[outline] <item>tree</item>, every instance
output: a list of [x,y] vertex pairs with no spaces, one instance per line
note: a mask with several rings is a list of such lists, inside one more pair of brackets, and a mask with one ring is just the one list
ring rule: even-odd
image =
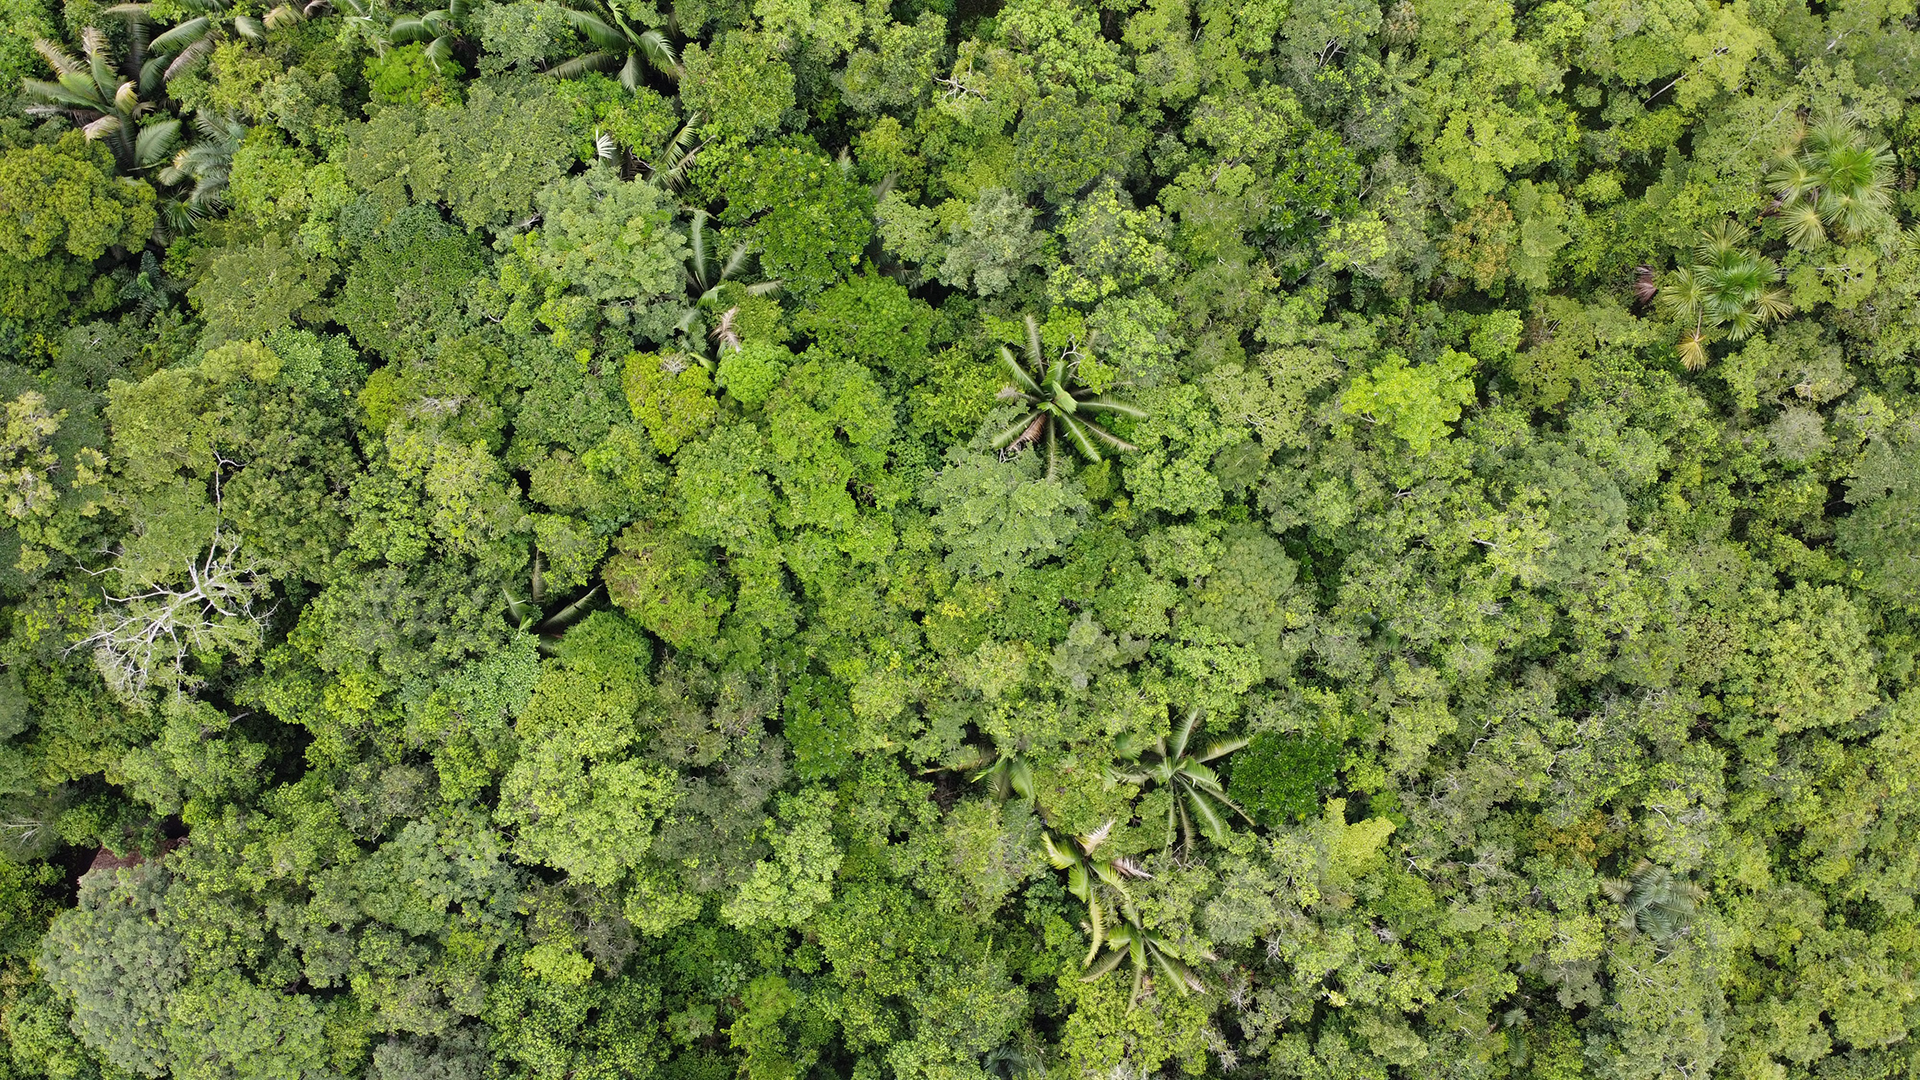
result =
[[1857,564],[1867,587],[1888,600],[1911,608],[1920,601],[1920,517],[1915,514],[1920,505],[1920,435],[1909,420],[1869,443],[1847,484],[1846,498],[1853,510],[1836,524],[1838,546]]
[[256,564],[240,557],[241,541],[217,528],[202,555],[186,564],[183,583],[162,585],[121,596],[106,593],[107,608],[95,619],[93,631],[72,648],[89,650],[109,687],[128,701],[138,701],[156,684],[178,694],[193,686],[192,662],[232,654],[243,658],[259,647],[273,615],[273,607],[262,603],[269,585]]
[[81,33],[84,59],[71,57],[50,41],[36,41],[35,48],[56,72],[58,81],[25,80],[26,94],[40,100],[28,110],[39,115],[64,115],[84,124],[82,131],[89,140],[105,140],[122,172],[134,172],[157,166],[173,149],[180,139],[180,121],[168,117],[145,125],[141,120],[156,108],[150,98],[160,90],[160,75],[156,61],[144,61],[139,53],[130,55],[124,69],[115,66],[106,33],[91,26]]
[[1424,454],[1449,433],[1447,425],[1458,419],[1464,406],[1473,402],[1475,392],[1470,373],[1476,362],[1472,356],[1450,350],[1430,364],[1410,366],[1403,356],[1391,353],[1369,371],[1356,377],[1341,398],[1342,411],[1385,426],[1388,430],[1406,441],[1415,453]]
[[190,956],[186,945],[160,918],[171,876],[156,863],[147,863],[128,870],[92,872],[81,879],[77,906],[56,918],[41,946],[39,961],[48,981],[73,1009],[72,1027],[81,1040],[116,1068],[147,1077],[164,1077],[174,1057],[166,1031],[172,995],[187,977]]
[[842,280],[856,267],[873,233],[873,193],[805,140],[796,139],[720,154],[707,150],[695,171],[697,183],[715,197],[724,198],[727,204],[718,216],[722,224],[739,230],[758,252],[762,273],[781,282],[785,295],[802,302]]
[[[1136,770],[1115,770],[1116,779],[1141,787],[1154,784],[1169,791],[1166,844],[1171,850],[1177,839],[1190,855],[1194,846],[1195,822],[1199,822],[1199,831],[1217,844],[1226,844],[1230,813],[1250,821],[1249,815],[1229,797],[1209,763],[1246,746],[1249,740],[1245,737],[1215,742],[1202,749],[1189,747],[1190,740],[1200,721],[1201,709],[1194,707],[1173,734],[1172,742],[1161,736],[1153,746],[1154,761]],[[1118,749],[1122,760],[1131,757],[1129,744]]]
[[57,309],[70,293],[86,284],[89,265],[112,248],[142,247],[157,222],[153,189],[145,183],[113,177],[110,158],[102,151],[93,151],[79,133],[68,133],[53,144],[7,150],[0,158],[0,309],[13,318],[39,318]]
[[1063,205],[1101,177],[1124,175],[1145,141],[1141,133],[1126,122],[1123,112],[1114,102],[1081,101],[1071,89],[1054,89],[1023,110],[1016,133],[1013,165],[1014,177],[1022,190],[1038,193],[1049,202]]
[[1278,825],[1291,820],[1308,820],[1319,812],[1325,794],[1335,781],[1341,758],[1339,743],[1320,734],[1284,735],[1264,731],[1252,737],[1246,750],[1234,763],[1228,786],[1229,795],[1251,809],[1251,816],[1265,825]]
[[682,294],[683,261],[691,257],[687,243],[672,225],[675,210],[668,198],[648,183],[623,181],[608,168],[596,168],[580,176],[557,180],[533,196],[542,225],[515,238],[513,252],[500,265],[502,291],[512,298],[504,317],[516,326],[536,319],[556,332],[556,343],[563,346],[590,341],[603,325],[636,341],[663,342],[672,335],[681,314],[670,300]]
[[679,79],[682,70],[672,45],[660,30],[639,28],[616,5],[579,0],[561,5],[563,18],[596,50],[554,66],[549,73],[558,78],[576,78],[589,72],[618,71],[618,81],[629,90],[639,89],[643,63],[670,78]]
[[1037,323],[1030,314],[1026,319],[1027,339],[1025,367],[1005,345],[1000,348],[1002,364],[1014,381],[999,394],[1001,400],[1018,401],[1026,411],[1020,418],[991,439],[992,449],[1016,453],[1044,440],[1049,480],[1057,475],[1061,432],[1079,454],[1096,463],[1102,460],[1099,445],[1122,451],[1136,449],[1090,417],[1110,415],[1139,419],[1147,416],[1144,410],[1092,392],[1078,383],[1077,370],[1093,349],[1093,335],[1062,349],[1051,361],[1046,359]]
[[981,296],[992,296],[1007,290],[1021,271],[1038,262],[1045,235],[1033,228],[1035,214],[1024,201],[1010,191],[996,188],[985,191],[969,209],[966,224],[955,230],[935,276],[943,283],[963,288],[970,287]]
[[1852,118],[1843,114],[1822,120],[1796,139],[1796,145],[1784,151],[1766,180],[1776,196],[1773,208],[1783,216],[1787,238],[1795,248],[1812,248],[1824,241],[1830,228],[1846,241],[1886,231],[1895,225],[1890,213],[1893,155],[1885,143],[1873,143]]
[[[719,910],[722,918],[735,926],[748,927],[762,925],[793,927],[801,925],[833,897],[832,881],[844,855],[833,841],[830,815],[839,803],[835,794],[819,788],[810,788],[794,795],[779,798],[775,818],[767,823],[772,855],[760,861],[735,895],[724,902]],[[775,830],[775,819],[782,827]]]
[[1780,274],[1773,261],[1742,248],[1749,230],[1723,220],[1704,233],[1694,249],[1694,263],[1677,270],[1659,287],[1655,298],[1663,314],[1684,324],[1692,324],[1676,346],[1685,365],[1694,371],[1707,366],[1707,345],[1718,335],[1739,341],[1786,314],[1790,307],[1784,291],[1771,286]]
[[969,454],[957,449],[949,452],[946,467],[928,481],[919,498],[934,510],[931,523],[947,549],[945,564],[955,572],[981,576],[1008,575],[1059,553],[1080,530],[1089,506],[1079,485],[1070,480],[1038,476],[1030,458],[1008,462],[983,454]]
[[682,93],[685,100],[702,118],[702,127],[720,139],[757,140],[776,133],[796,101],[795,79],[776,38],[766,33],[731,31],[720,36],[710,50],[695,44],[686,51]]

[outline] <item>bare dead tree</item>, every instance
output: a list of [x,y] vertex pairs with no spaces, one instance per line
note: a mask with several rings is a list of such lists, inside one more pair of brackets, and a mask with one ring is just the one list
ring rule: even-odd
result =
[[68,651],[91,647],[100,672],[114,692],[131,699],[141,697],[157,679],[178,692],[194,682],[186,669],[191,656],[221,651],[246,652],[258,646],[271,619],[272,608],[258,606],[267,588],[266,578],[254,564],[241,558],[241,541],[217,528],[204,554],[187,562],[184,585],[164,585],[124,596],[107,595],[108,606],[96,616],[93,633],[73,645]]

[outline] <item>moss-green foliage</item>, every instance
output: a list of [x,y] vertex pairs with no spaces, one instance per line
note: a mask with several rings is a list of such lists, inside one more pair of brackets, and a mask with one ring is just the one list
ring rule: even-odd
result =
[[784,291],[806,298],[852,274],[873,231],[870,191],[807,140],[797,139],[746,148],[737,144],[719,149],[700,163],[697,181],[710,190],[726,192],[726,208],[720,219],[755,244],[765,276],[781,281]]
[[1320,811],[1322,793],[1333,786],[1340,762],[1339,742],[1317,735],[1279,735],[1263,731],[1232,760],[1228,793],[1260,822],[1271,824],[1313,819]]
[[0,1080],[1010,1080],[1203,1076],[1314,1080],[1838,1080],[1911,1075],[1920,1023],[1920,381],[1920,36],[1907,5],[1463,0],[900,0],[532,0],[446,5],[0,2],[0,487]]
[[88,265],[112,247],[140,248],[156,223],[153,188],[141,181],[113,176],[113,156],[72,131],[48,143],[7,149],[0,159],[0,313],[11,319],[43,318],[54,314],[70,294],[88,285]]

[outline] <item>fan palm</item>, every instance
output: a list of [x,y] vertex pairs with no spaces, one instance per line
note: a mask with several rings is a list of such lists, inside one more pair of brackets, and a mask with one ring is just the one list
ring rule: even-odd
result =
[[1077,349],[1069,348],[1050,361],[1045,358],[1036,321],[1030,315],[1026,318],[1027,340],[1027,364],[1023,367],[1009,347],[1001,347],[1002,362],[1014,381],[1000,392],[1001,399],[1021,402],[1029,409],[1019,420],[996,436],[991,445],[997,450],[1018,450],[1044,439],[1047,453],[1047,474],[1050,479],[1058,472],[1058,448],[1062,431],[1080,453],[1095,463],[1102,459],[1097,443],[1123,452],[1137,449],[1090,418],[1095,415],[1119,415],[1143,419],[1147,414],[1139,408],[1098,395],[1077,383],[1077,366],[1083,351],[1092,349],[1093,334]]
[[1834,117],[1816,124],[1796,145],[1786,151],[1767,178],[1786,224],[1786,237],[1791,245],[1805,250],[1826,240],[1829,228],[1848,240],[1890,226],[1891,175],[1895,157],[1884,143],[1871,142],[1850,118]]
[[[1215,742],[1196,752],[1191,737],[1199,725],[1200,709],[1191,710],[1171,740],[1163,737],[1155,742],[1152,763],[1133,771],[1116,771],[1115,779],[1144,787],[1152,783],[1170,790],[1167,830],[1167,846],[1172,847],[1177,837],[1189,851],[1193,848],[1196,829],[1216,843],[1225,843],[1228,815],[1236,814],[1251,824],[1251,817],[1229,798],[1209,763],[1246,746],[1249,740],[1245,737]],[[1126,747],[1123,743],[1121,756],[1128,756]]]
[[142,126],[141,119],[156,108],[148,97],[160,88],[160,59],[145,60],[141,54],[141,34],[134,34],[135,47],[124,69],[114,63],[104,32],[91,26],[81,33],[83,58],[71,57],[49,40],[36,40],[34,48],[57,72],[57,81],[27,79],[23,84],[26,94],[39,100],[25,111],[35,115],[65,115],[81,124],[87,139],[107,141],[121,170],[128,172],[149,168],[164,160],[180,139],[180,122],[172,117]]
[[1739,341],[1791,310],[1784,291],[1774,287],[1780,273],[1773,261],[1743,248],[1749,230],[1724,220],[1706,232],[1696,246],[1692,265],[1679,268],[1657,292],[1657,305],[1669,317],[1690,325],[1677,347],[1686,366],[1696,370],[1706,365],[1706,345],[1718,335]]
[[661,31],[636,27],[613,5],[593,0],[573,0],[562,7],[562,13],[572,27],[594,46],[595,51],[555,66],[549,73],[559,78],[576,78],[589,72],[618,70],[618,81],[631,91],[640,87],[642,62],[669,78],[677,79],[681,73],[680,63],[672,45]]

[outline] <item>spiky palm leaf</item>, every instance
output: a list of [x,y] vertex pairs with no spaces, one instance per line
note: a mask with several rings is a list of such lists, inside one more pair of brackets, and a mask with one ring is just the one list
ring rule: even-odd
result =
[[[717,366],[717,352],[730,346],[737,349],[741,341],[731,325],[737,309],[730,309],[721,315],[721,325],[709,332],[704,315],[712,306],[722,287],[743,277],[753,262],[751,246],[744,242],[735,245],[723,259],[716,254],[709,225],[711,217],[705,210],[695,208],[690,215],[686,231],[689,252],[685,265],[687,296],[686,305],[674,327],[680,353],[712,370]],[[741,285],[749,296],[765,296],[779,289],[782,284],[778,279]],[[710,350],[709,337],[716,343]]]
[[697,137],[700,114],[695,110],[677,133],[658,154],[644,163],[649,181],[662,191],[675,192],[685,185],[686,177],[699,151],[707,142]]
[[1026,317],[1027,342],[1025,366],[1004,345],[1000,351],[1003,366],[1014,382],[1000,392],[1001,399],[1021,401],[1028,408],[1021,418],[997,434],[991,442],[992,449],[1017,452],[1043,439],[1047,454],[1047,474],[1050,479],[1058,474],[1059,443],[1069,441],[1077,452],[1094,463],[1102,460],[1101,447],[1122,452],[1137,449],[1091,418],[1099,414],[1144,418],[1145,410],[1097,394],[1076,382],[1079,353],[1091,350],[1094,336],[1090,333],[1078,351],[1068,350],[1049,361],[1045,356],[1037,323],[1031,315]]
[[192,187],[184,199],[197,210],[208,211],[221,206],[231,170],[232,160],[249,128],[241,122],[202,111],[195,116],[194,125],[200,136],[195,142],[179,150],[169,165],[159,171],[158,178],[165,184],[191,183]]
[[1676,875],[1670,870],[1642,858],[1625,879],[1608,879],[1602,882],[1602,890],[1623,908],[1622,923],[1658,938],[1669,938],[1685,931],[1689,926],[1706,894],[1699,886]]
[[140,319],[145,320],[169,305],[174,294],[180,291],[183,283],[167,274],[151,251],[143,250],[140,255],[138,269],[120,289],[119,295],[122,300],[132,302]]
[[[159,58],[168,59],[163,76],[168,81],[196,66],[229,34],[251,41],[265,41],[267,25],[257,18],[233,13],[234,5],[226,0],[181,0],[181,6],[195,15],[155,36],[147,43],[147,50]],[[143,28],[152,23],[152,4],[140,2],[120,3],[104,10],[126,16],[132,24]]]
[[544,653],[552,650],[551,642],[593,611],[602,587],[597,584],[579,596],[548,611],[544,604],[546,597],[543,557],[536,551],[531,567],[528,596],[524,600],[504,592],[507,619],[520,632],[532,634],[542,639],[539,646]]
[[1124,917],[1135,912],[1129,882],[1148,879],[1152,876],[1126,856],[1099,857],[1097,853],[1109,836],[1114,822],[1108,821],[1093,832],[1068,839],[1047,830],[1041,836],[1043,852],[1051,865],[1067,873],[1067,891],[1087,907],[1090,944],[1082,967],[1092,965],[1108,939],[1106,927],[1117,912]]
[[[1144,994],[1148,978],[1163,980],[1182,996],[1203,990],[1204,984],[1175,946],[1162,935],[1144,926],[1137,911],[1129,906],[1122,918],[1105,937],[1106,955],[1097,959],[1099,949],[1095,949],[1083,966],[1082,981],[1096,981],[1116,969],[1121,963],[1130,961],[1134,972],[1134,984],[1129,1006],[1136,1005]],[[1211,953],[1202,953],[1203,958],[1216,959]]]
[[470,10],[472,0],[450,0],[446,8],[431,10],[420,14],[396,18],[386,32],[386,40],[393,45],[424,43],[423,56],[437,69],[452,61],[454,50],[463,32],[463,25]]

